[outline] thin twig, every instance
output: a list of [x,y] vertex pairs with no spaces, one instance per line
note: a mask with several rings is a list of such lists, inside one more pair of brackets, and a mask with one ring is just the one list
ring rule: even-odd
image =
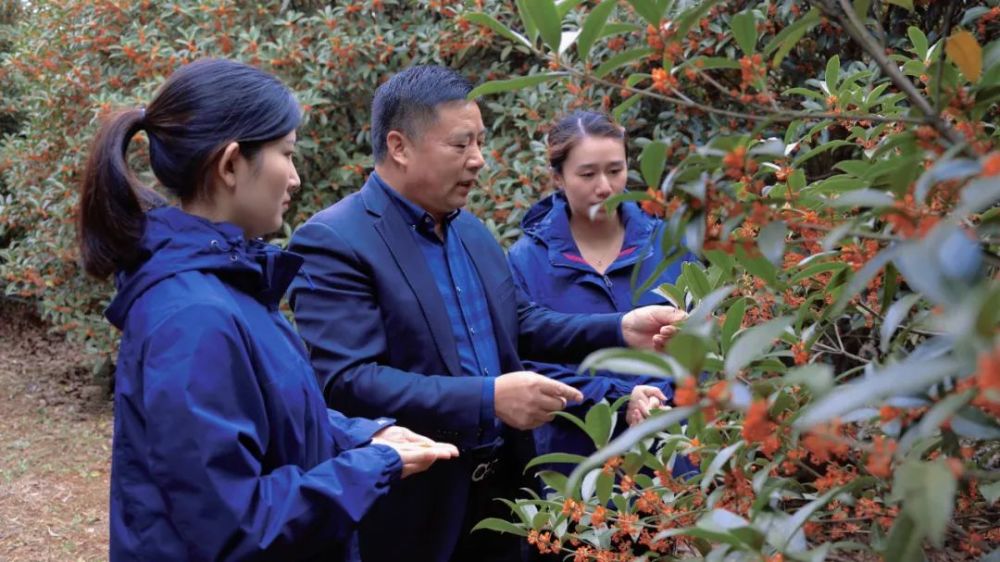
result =
[[[941,85],[943,73],[944,61],[944,57],[939,53],[939,59],[936,71],[934,99],[935,112],[940,115],[941,109]],[[955,8],[959,3],[953,2],[946,8],[944,24],[944,32],[940,37],[946,41],[951,32],[953,12]]]
[[812,347],[820,349],[827,352],[831,354],[837,354],[842,355],[863,363],[867,363],[871,361],[861,357],[845,350],[839,350],[833,347],[818,342]]
[[[859,20],[849,0],[839,0],[840,11],[835,10],[824,2],[810,0],[811,4],[817,5],[830,17],[837,20],[854,41],[865,51],[888,77],[911,101],[925,117],[925,122],[954,144],[959,145],[964,143],[962,136],[945,122],[916,87],[885,54],[885,48],[874,41],[863,22]],[[966,149],[971,154],[972,149]]]
[[695,109],[707,113],[751,121],[786,123],[801,119],[811,119],[820,120],[827,119],[840,122],[864,120],[881,123],[899,123],[922,124],[927,123],[925,119],[906,116],[896,116],[890,117],[874,114],[840,113],[798,111],[785,108],[780,108],[776,110],[765,109],[767,115],[752,114],[717,108],[696,102],[690,99],[686,100],[653,92],[649,89],[643,89],[613,82],[597,77],[590,73],[578,70],[557,59],[552,59],[558,63],[563,71],[570,75],[612,88],[626,91],[669,103]]

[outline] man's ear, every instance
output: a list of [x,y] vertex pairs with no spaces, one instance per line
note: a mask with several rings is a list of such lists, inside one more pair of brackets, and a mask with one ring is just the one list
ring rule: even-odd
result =
[[223,187],[231,191],[235,189],[237,182],[237,159],[242,157],[239,151],[239,144],[236,142],[230,142],[223,150],[218,159],[215,169],[218,182]]
[[387,149],[387,156],[394,161],[397,165],[405,167],[410,162],[411,156],[411,149],[409,140],[402,132],[395,130],[391,130],[387,135],[386,139]]

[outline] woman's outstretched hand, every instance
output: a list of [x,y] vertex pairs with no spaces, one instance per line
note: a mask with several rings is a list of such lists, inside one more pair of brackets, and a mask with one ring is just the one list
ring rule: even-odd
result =
[[400,426],[390,426],[380,431],[373,436],[372,442],[389,446],[399,454],[403,463],[402,478],[427,470],[434,462],[459,457],[459,451],[453,444],[438,442]]

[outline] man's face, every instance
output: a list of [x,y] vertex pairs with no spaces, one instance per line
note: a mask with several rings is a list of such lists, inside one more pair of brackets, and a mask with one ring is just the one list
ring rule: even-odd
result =
[[405,196],[436,217],[440,218],[465,205],[470,191],[476,185],[476,177],[485,164],[482,153],[485,131],[480,111],[476,102],[457,101],[439,105],[436,109],[436,120],[431,124],[425,126],[421,135],[414,139],[407,139],[411,155],[405,171],[407,186]]

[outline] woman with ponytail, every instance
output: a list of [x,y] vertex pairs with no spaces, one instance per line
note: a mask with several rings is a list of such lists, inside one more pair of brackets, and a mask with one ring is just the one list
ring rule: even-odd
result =
[[[326,407],[303,344],[277,308],[281,297],[303,260],[258,239],[277,230],[299,180],[292,158],[301,109],[291,92],[276,78],[252,67],[226,60],[202,60],[181,68],[170,77],[147,107],[117,113],[104,123],[94,142],[81,192],[80,241],[85,271],[101,279],[114,272],[117,292],[105,315],[122,333],[115,388],[115,419],[110,502],[110,560],[340,560],[353,558],[355,525],[394,480],[427,469],[433,462],[458,455],[454,446],[438,443],[381,419],[348,418]],[[130,140],[141,131],[148,136],[151,167],[160,185],[180,206],[170,206],[155,190],[140,185],[126,160]]]

